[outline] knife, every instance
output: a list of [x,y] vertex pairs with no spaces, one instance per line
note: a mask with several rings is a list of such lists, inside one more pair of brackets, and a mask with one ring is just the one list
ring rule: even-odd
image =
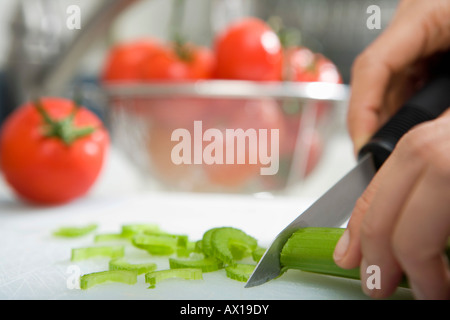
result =
[[330,189],[278,234],[260,260],[245,286],[247,288],[257,286],[277,277],[281,274],[280,253],[285,243],[296,230],[306,227],[340,227],[348,220],[357,200],[362,194],[378,170],[389,156],[397,143],[403,135],[416,125],[436,118],[450,107],[450,75],[446,73],[435,78],[429,82],[400,108],[398,112],[383,126],[359,152],[357,165]]

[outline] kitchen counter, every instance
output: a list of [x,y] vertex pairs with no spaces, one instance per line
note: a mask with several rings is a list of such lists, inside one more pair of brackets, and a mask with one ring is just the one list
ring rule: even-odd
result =
[[[149,290],[141,275],[136,285],[112,284],[100,285],[88,290],[71,289],[70,280],[74,270],[83,273],[106,270],[108,260],[101,258],[74,263],[70,261],[71,248],[93,244],[93,236],[89,235],[78,239],[59,239],[52,237],[51,232],[62,225],[82,225],[95,221],[99,226],[98,232],[117,232],[123,224],[136,222],[155,223],[168,232],[187,234],[193,241],[199,239],[208,228],[219,226],[233,226],[241,229],[258,239],[260,245],[268,246],[277,233],[325,191],[354,165],[350,144],[346,135],[336,135],[332,140],[322,162],[310,179],[285,196],[204,194],[168,193],[143,183],[139,176],[118,151],[113,149],[101,177],[88,196],[65,206],[57,207],[31,207],[17,201],[4,183],[0,182],[0,293],[0,299],[233,299],[367,299],[360,289],[359,281],[331,277],[291,270],[279,278],[257,287],[245,289],[244,283],[226,278],[224,270],[204,274],[204,279],[196,281],[172,280],[161,282],[154,290]],[[127,247],[125,254],[137,259],[150,258],[134,247]],[[409,290],[402,289],[392,298],[407,299],[411,298]],[[151,258],[162,268],[168,267],[167,258]]]

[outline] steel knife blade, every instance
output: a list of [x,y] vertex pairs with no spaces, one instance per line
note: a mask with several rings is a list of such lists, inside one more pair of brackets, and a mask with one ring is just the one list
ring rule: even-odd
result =
[[357,200],[368,185],[373,177],[376,171],[372,155],[368,153],[356,166],[305,211],[280,232],[261,258],[245,287],[250,287],[262,284],[278,276],[281,272],[280,257],[280,253],[284,245],[295,230],[305,227],[338,227],[343,225],[348,219]]

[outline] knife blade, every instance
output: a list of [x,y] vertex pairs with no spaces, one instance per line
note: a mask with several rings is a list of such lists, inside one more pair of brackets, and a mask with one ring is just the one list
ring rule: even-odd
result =
[[248,288],[260,285],[279,276],[281,272],[280,255],[282,248],[291,235],[297,230],[304,227],[339,227],[349,218],[357,200],[362,194],[378,170],[389,156],[402,136],[415,126],[423,122],[433,120],[443,113],[450,105],[450,76],[446,73],[435,78],[426,85],[410,99],[399,110],[372,138],[361,150],[358,156],[358,164],[347,174],[277,235],[256,266],[245,287]]
[[[286,227],[279,234],[271,244],[260,260],[245,287],[250,287],[262,284],[278,276],[281,272],[280,257],[280,253],[284,245],[292,234],[299,228],[308,227],[340,227],[348,218],[353,208],[353,205],[370,182],[376,171],[375,168],[372,155],[368,154],[352,170],[306,210]],[[334,207],[330,211],[330,205]]]

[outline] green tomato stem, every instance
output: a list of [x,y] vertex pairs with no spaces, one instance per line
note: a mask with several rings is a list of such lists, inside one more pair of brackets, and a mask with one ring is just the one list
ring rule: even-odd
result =
[[74,107],[71,113],[67,117],[60,120],[53,120],[43,106],[41,99],[37,99],[34,103],[37,110],[42,117],[45,123],[45,131],[44,135],[47,137],[54,137],[60,139],[65,144],[69,146],[76,140],[89,135],[93,133],[97,129],[91,126],[77,127],[74,124],[74,120],[77,113],[79,109],[79,105],[76,103],[74,103]]

